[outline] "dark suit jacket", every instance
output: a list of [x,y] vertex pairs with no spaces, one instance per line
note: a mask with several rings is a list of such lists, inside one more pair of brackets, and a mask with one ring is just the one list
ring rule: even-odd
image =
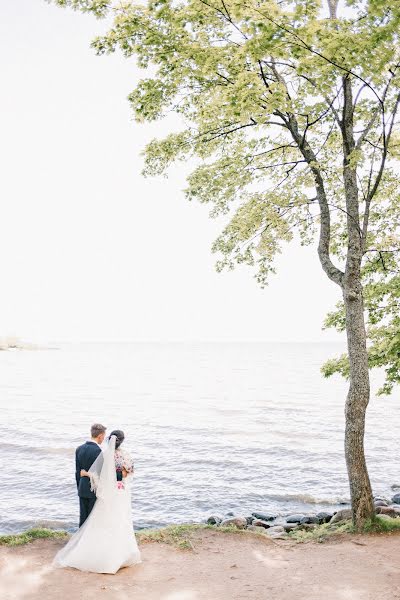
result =
[[81,477],[80,474],[81,469],[88,471],[98,456],[101,452],[100,447],[94,442],[88,441],[76,449],[75,457],[76,459],[76,472],[75,474],[79,497],[88,498],[96,498],[96,494],[90,490],[90,479],[87,477]]

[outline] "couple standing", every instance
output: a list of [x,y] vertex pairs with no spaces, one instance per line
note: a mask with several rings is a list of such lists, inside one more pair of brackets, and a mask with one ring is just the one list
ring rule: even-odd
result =
[[57,554],[54,560],[55,567],[72,567],[80,570],[101,573],[115,573],[121,568],[142,562],[141,557],[132,526],[130,485],[134,469],[132,458],[120,447],[124,440],[124,432],[115,429],[108,438],[106,447],[102,450],[101,445],[104,441],[106,429],[103,425],[96,424],[91,427],[91,439],[76,449],[76,479],[80,504],[80,521],[78,530]]

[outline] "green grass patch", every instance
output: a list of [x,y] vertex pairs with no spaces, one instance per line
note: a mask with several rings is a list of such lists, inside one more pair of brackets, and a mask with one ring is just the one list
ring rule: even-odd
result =
[[67,532],[63,531],[56,531],[48,529],[40,528],[35,528],[19,534],[9,535],[0,535],[0,545],[17,546],[29,543],[37,539],[55,539],[64,538],[68,536]]
[[367,521],[364,527],[364,533],[388,533],[394,531],[400,531],[400,517],[392,518],[386,518],[379,514],[374,517],[376,518]]
[[288,538],[299,543],[311,541],[323,542],[333,536],[355,532],[351,521],[345,521],[334,524],[325,523],[317,526],[311,529],[296,529],[288,532]]
[[367,521],[362,531],[357,531],[350,520],[345,521],[332,524],[329,523],[323,524],[311,529],[303,529],[294,530],[288,533],[289,538],[299,543],[311,541],[322,542],[335,536],[346,534],[353,534],[357,533],[363,535],[367,535],[373,533],[389,533],[393,531],[400,531],[400,518],[386,518],[376,514],[375,518]]

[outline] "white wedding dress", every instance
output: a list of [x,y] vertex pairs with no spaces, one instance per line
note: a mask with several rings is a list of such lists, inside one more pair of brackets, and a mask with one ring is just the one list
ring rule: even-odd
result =
[[119,450],[115,450],[115,436],[111,436],[106,450],[101,453],[89,470],[92,488],[96,493],[97,498],[92,511],[86,521],[57,554],[53,563],[56,567],[71,567],[84,571],[114,574],[121,568],[142,562],[140,553],[136,540],[132,523],[131,511],[130,474],[121,482],[117,482],[116,469],[116,462],[121,461],[121,457],[129,463],[129,458]]

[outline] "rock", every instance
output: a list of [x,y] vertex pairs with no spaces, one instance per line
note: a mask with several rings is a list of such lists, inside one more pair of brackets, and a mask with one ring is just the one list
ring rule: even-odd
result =
[[266,533],[266,529],[263,527],[251,525],[248,525],[247,530],[253,531],[256,532],[265,534]]
[[318,525],[319,524],[313,523],[301,523],[298,525],[298,529],[307,530],[315,529]]
[[233,517],[235,516],[234,512],[230,511],[226,513],[226,516],[229,517]]
[[282,539],[286,539],[287,535],[287,534],[283,526],[273,526],[266,530],[265,531],[265,532],[268,537]]
[[392,498],[391,501],[396,504],[400,504],[400,493],[395,494]]
[[255,512],[251,514],[254,518],[263,520],[264,521],[270,521],[275,519],[276,517],[273,515],[269,513],[259,513]]
[[247,524],[250,525],[253,523],[254,519],[254,517],[252,516],[248,516],[247,518],[246,516]]
[[302,514],[293,514],[286,518],[286,522],[289,523],[300,523],[302,519],[306,517],[306,515]]
[[387,502],[386,502],[382,500],[374,500],[374,506],[377,507],[386,507],[388,506]]
[[289,532],[293,530],[298,528],[298,524],[296,523],[286,523],[282,525],[284,526],[283,527],[286,532]]
[[235,517],[223,520],[220,524],[222,526],[231,526],[235,527],[239,529],[243,529],[247,528],[247,522],[246,518],[242,517]]
[[314,516],[306,516],[302,518],[300,522],[302,524],[320,524],[320,520],[318,517]]
[[376,501],[383,501],[387,503],[388,505],[389,501],[386,497],[380,496],[374,496],[373,500]]
[[331,513],[323,512],[324,511],[317,513],[316,517],[319,519],[319,523],[321,524],[323,523],[327,523],[331,520],[333,515]]
[[379,517],[382,519],[389,521],[391,521],[393,517],[391,515],[385,514],[379,514]]
[[389,516],[395,518],[400,516],[400,507],[398,508],[383,506],[377,506],[376,509],[376,514]]
[[254,519],[252,523],[252,525],[262,527],[268,529],[266,528],[271,528],[271,524],[270,524],[265,521],[261,519]]
[[220,525],[223,519],[219,516],[215,515],[213,515],[209,517],[208,518],[206,522],[206,523],[212,525]]
[[341,510],[340,510],[335,513],[330,521],[331,524],[334,523],[342,521],[351,519],[352,517],[352,513],[351,509],[343,509]]
[[269,528],[266,532],[268,535],[278,533],[283,533],[285,530],[283,526],[284,525],[277,525]]

